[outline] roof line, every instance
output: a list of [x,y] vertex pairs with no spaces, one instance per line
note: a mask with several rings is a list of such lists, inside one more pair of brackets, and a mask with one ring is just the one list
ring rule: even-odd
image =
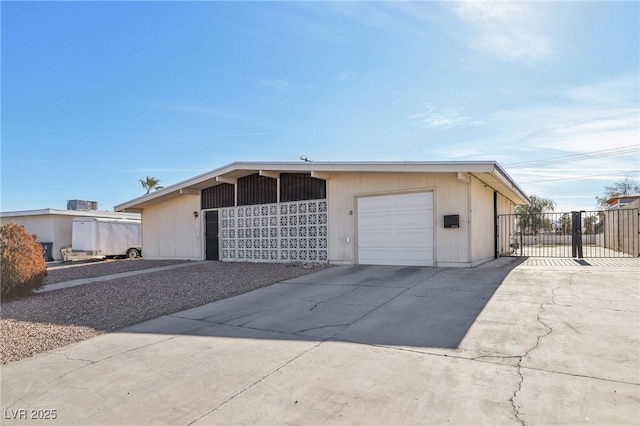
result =
[[527,202],[531,202],[529,198],[526,194],[515,181],[515,180],[511,178],[509,174],[496,162],[494,162],[495,167],[498,172],[509,182],[512,184],[513,188],[514,189],[518,191],[523,198],[527,200]]
[[93,210],[89,211],[77,210],[67,210],[46,208],[44,209],[14,211],[10,211],[0,212],[0,217],[12,217],[29,216],[50,215],[79,216],[88,217],[125,218],[138,214],[134,213],[129,213],[113,211],[109,211]]
[[325,170],[316,171],[342,171],[340,170],[329,170],[325,168],[351,166],[365,167],[370,166],[426,166],[488,166],[498,171],[524,198],[528,200],[525,194],[504,170],[500,167],[496,161],[482,160],[484,161],[347,161],[325,162],[268,162],[236,161],[196,176],[165,187],[152,193],[143,195],[115,206],[114,210],[121,211],[146,201],[151,201],[184,188],[235,170],[249,169],[253,167],[257,169],[264,167],[279,167],[284,166],[298,168],[302,170],[313,170],[315,166]]

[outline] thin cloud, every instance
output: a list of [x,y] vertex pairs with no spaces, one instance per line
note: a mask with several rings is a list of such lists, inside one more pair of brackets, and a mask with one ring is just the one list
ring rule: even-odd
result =
[[[357,25],[393,31],[408,33],[418,37],[424,37],[429,35],[428,26],[442,25],[442,11],[440,7],[429,2],[395,2],[336,1],[332,2],[292,2],[293,7],[307,11],[311,11],[324,16],[328,14],[348,19]],[[328,34],[332,33],[327,28]],[[327,38],[325,33],[322,38]]]
[[271,135],[271,133],[265,132],[259,132],[257,133],[234,133],[224,134],[212,135],[208,137],[211,138],[215,138],[234,137],[245,137],[262,136]]
[[545,20],[545,16],[540,16],[543,7],[539,4],[534,5],[520,2],[468,1],[453,3],[453,11],[458,18],[471,26],[472,30],[470,37],[469,44],[473,49],[507,62],[537,62],[549,56],[553,53],[552,43],[540,27]]
[[450,128],[456,126],[467,124],[478,124],[478,122],[462,114],[457,110],[437,107],[429,104],[425,104],[421,111],[408,117],[412,122],[420,127],[427,128]]
[[[585,85],[570,87],[545,94],[554,99],[554,104],[529,106],[489,112],[481,116],[483,135],[468,139],[455,145],[455,149],[444,149],[437,152],[444,158],[457,159],[460,154],[464,154],[464,158],[488,158],[499,161],[527,193],[551,197],[559,202],[559,209],[588,208],[591,204],[574,205],[567,203],[560,204],[560,197],[554,196],[561,192],[579,192],[584,185],[592,185],[588,199],[595,205],[595,196],[601,193],[605,185],[621,181],[630,176],[637,179],[639,159],[638,152],[628,147],[637,147],[640,139],[640,111],[638,75],[626,75],[616,78]],[[517,168],[517,163],[522,163],[524,159],[533,162],[551,161],[547,164],[524,168]],[[606,155],[610,150],[616,155]],[[572,161],[556,161],[564,158]]]
[[634,74],[625,75],[592,84],[579,86],[565,90],[563,95],[573,101],[594,104],[598,104],[615,102],[634,105],[638,104],[639,83],[640,75],[633,73]]
[[336,76],[335,79],[339,81],[344,81],[349,79],[356,75],[356,73],[355,72],[347,71],[343,71]]
[[149,173],[193,173],[202,173],[207,171],[207,169],[178,168],[133,168],[129,169],[118,169],[124,172]]
[[153,104],[154,107],[164,110],[195,114],[201,115],[214,116],[230,119],[241,121],[247,120],[244,116],[215,108],[214,107],[176,103],[172,104],[164,103]]
[[549,150],[582,153],[602,150],[604,146],[610,149],[636,145],[640,137],[640,104],[638,98],[639,86],[637,74],[631,76],[625,75],[618,78],[564,89],[548,94],[561,100],[553,105],[539,105],[498,111],[488,114],[484,119],[487,125],[495,130],[496,134],[490,138],[496,143],[496,136],[505,144],[516,146],[526,146],[532,150]]
[[260,121],[248,116],[226,110],[219,109],[214,107],[180,103],[150,103],[150,107],[160,110],[213,117],[232,121],[246,125],[253,126],[257,126],[268,129],[275,129],[272,124]]
[[290,84],[289,83],[288,81],[284,80],[268,80],[262,79],[264,80],[260,80],[259,85],[263,87],[267,87],[279,90],[283,90],[288,88]]

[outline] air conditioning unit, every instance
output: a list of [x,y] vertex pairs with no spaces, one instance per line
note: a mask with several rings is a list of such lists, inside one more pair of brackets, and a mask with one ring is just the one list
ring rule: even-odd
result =
[[94,210],[98,210],[98,204],[96,201],[78,200],[67,200],[67,210],[85,211]]

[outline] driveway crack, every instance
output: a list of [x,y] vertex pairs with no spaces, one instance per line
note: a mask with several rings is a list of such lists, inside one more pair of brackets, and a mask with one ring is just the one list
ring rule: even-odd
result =
[[308,329],[298,330],[293,333],[295,334],[302,333],[304,332],[326,328],[337,327],[345,327],[351,325],[348,323],[346,324],[331,324],[322,326],[307,328]]
[[[556,291],[566,285],[564,284],[556,287],[551,290],[552,295],[551,299],[551,303],[540,303],[538,312],[536,316],[537,318],[537,322],[546,328],[545,332],[537,336],[535,345],[530,348],[521,356],[519,358],[517,365],[517,372],[520,378],[517,389],[514,392],[510,400],[515,417],[519,423],[524,426],[528,423],[521,417],[521,414],[515,401],[517,395],[522,389],[524,378],[522,371],[522,361],[532,352],[538,348],[543,338],[544,338],[552,334],[554,330],[550,325],[542,320],[541,316],[547,312],[544,305],[557,305],[556,295]],[[571,287],[575,275],[580,272],[570,274],[567,287]]]
[[53,354],[62,356],[68,360],[71,361],[77,361],[86,362],[90,364],[94,364],[97,362],[91,360],[80,358],[73,358],[68,355],[68,354],[56,352],[50,352]]

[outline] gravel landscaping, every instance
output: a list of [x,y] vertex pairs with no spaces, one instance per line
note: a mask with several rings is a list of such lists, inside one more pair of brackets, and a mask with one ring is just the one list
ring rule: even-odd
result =
[[[0,321],[0,353],[2,364],[22,359],[36,354],[157,317],[237,295],[284,280],[314,272],[318,268],[305,268],[299,265],[213,262],[198,262],[190,266],[166,271],[145,273],[134,276],[58,290],[2,302],[2,317]],[[99,275],[82,276],[76,269],[86,269],[85,273],[97,273],[90,268],[102,268],[102,275],[140,269],[145,261],[148,268],[170,264],[157,261],[128,260],[63,269],[52,270],[49,277],[63,281],[81,278],[94,277]]]
[[183,260],[156,260],[134,259],[125,259],[121,260],[113,260],[79,263],[57,263],[47,268],[48,272],[46,285],[78,279],[91,278],[107,275],[125,272],[141,270],[158,267],[171,265],[188,262]]

